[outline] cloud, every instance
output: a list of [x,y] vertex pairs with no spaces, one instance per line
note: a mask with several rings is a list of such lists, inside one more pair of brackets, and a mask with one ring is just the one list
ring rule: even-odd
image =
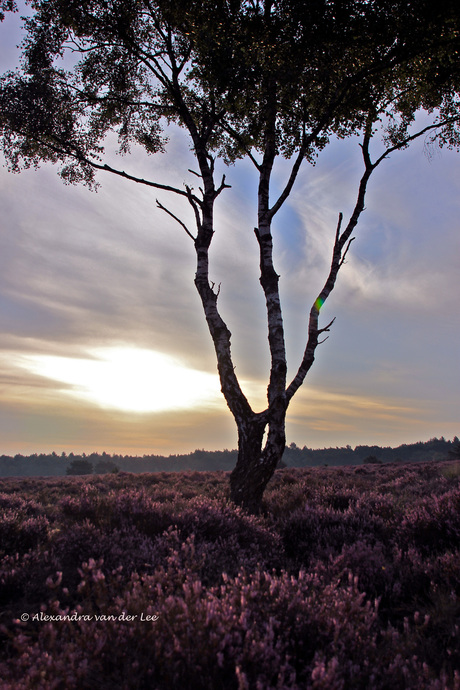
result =
[[[460,182],[456,173],[458,162],[457,153],[445,151],[429,162],[424,154],[423,142],[418,142],[406,151],[396,153],[376,170],[369,182],[365,211],[360,219],[346,264],[340,272],[335,293],[330,297],[338,304],[352,299],[362,304],[384,303],[411,309],[439,309],[439,294],[456,284],[455,250],[460,249],[457,218],[459,209]],[[304,229],[304,243],[299,246],[294,264],[289,267],[299,283],[319,292],[326,277],[330,263],[333,239],[339,211],[344,211],[344,227],[356,198],[359,179],[362,171],[357,139],[331,144],[328,155],[302,177],[292,200],[299,222]]]
[[[50,169],[43,169],[36,173],[29,171],[11,179],[4,171],[1,176],[10,200],[17,201],[4,211],[1,235],[5,249],[0,284],[4,305],[13,333],[18,326],[27,329],[25,334],[31,336],[40,328],[52,339],[76,339],[83,342],[88,339],[121,337],[146,338],[159,337],[158,345],[170,349],[177,334],[171,322],[180,320],[184,325],[185,337],[193,332],[192,325],[202,313],[193,286],[194,263],[192,246],[187,255],[187,239],[178,226],[173,228],[173,234],[167,218],[160,224],[147,215],[155,201],[141,192],[136,197],[128,184],[109,178],[104,189],[95,196],[84,189],[63,187]],[[30,206],[24,208],[18,202],[25,184],[28,188]],[[122,199],[122,203],[114,204],[113,198]]]
[[323,389],[319,390],[309,386],[302,389],[292,405],[287,424],[288,438],[302,445],[307,437],[309,447],[324,446],[378,444],[392,446],[428,438],[426,429],[435,426],[437,430],[437,435],[453,436],[452,431],[457,421],[454,414],[445,416],[442,411],[428,399],[378,395],[378,384],[373,394],[366,391],[354,393]]
[[[112,390],[113,401],[101,400],[95,395],[82,394],[100,379],[101,351],[95,353],[96,359],[62,356],[21,354],[14,351],[0,354],[0,433],[2,440],[1,453],[24,453],[60,451],[87,452],[91,449],[101,451],[135,454],[153,453],[166,455],[190,451],[196,448],[212,449],[236,446],[236,433],[229,413],[214,381],[212,390],[188,409],[181,409],[149,411],[149,404],[144,410],[121,409],[118,403],[123,395],[134,395],[134,407],[148,395],[152,386],[157,390],[164,391],[165,382],[152,371],[144,372],[142,379],[136,375],[129,376],[129,370],[118,371],[109,365],[101,374],[110,376],[109,386],[100,392],[105,395]],[[72,366],[64,371],[42,369],[51,362],[61,367],[70,363],[74,365],[84,365],[83,376],[73,377],[77,370]],[[205,375],[205,380],[195,377],[195,394],[204,394],[210,375]],[[86,379],[87,367],[91,362],[95,368],[92,381]],[[130,364],[135,368],[140,361],[139,357]],[[189,377],[195,373],[187,371],[184,376]],[[175,393],[182,395],[182,389]]]
[[[137,347],[179,357],[186,367],[216,375],[215,355],[194,284],[195,260],[193,244],[179,225],[156,207],[156,196],[193,228],[191,213],[186,201],[101,173],[101,188],[96,195],[81,187],[63,187],[52,166],[14,176],[0,169],[2,214],[0,268],[0,349],[2,353],[3,446],[40,450],[33,443],[70,450],[136,448],[143,452],[180,452],[198,447],[236,447],[234,423],[223,401],[219,410],[135,416],[107,410],[58,394],[55,382],[17,368],[13,356],[85,358],[94,348]],[[388,439],[420,438],[459,433],[453,412],[458,404],[458,389],[453,372],[458,361],[458,231],[459,180],[455,155],[445,152],[428,163],[421,147],[397,154],[379,168],[370,184],[367,206],[335,290],[322,311],[324,323],[337,315],[329,340],[317,351],[317,360],[308,379],[310,387],[299,392],[299,404],[289,411],[289,439],[312,446]],[[297,189],[275,221],[275,257],[284,309],[290,370],[293,375],[304,350],[310,307],[327,277],[338,212],[351,213],[361,166],[357,139],[332,145],[321,156],[315,168],[304,167]],[[269,365],[265,305],[258,274],[258,248],[253,229],[256,223],[256,182],[251,164],[243,163],[227,170],[227,182],[233,186],[216,200],[216,234],[210,251],[210,277],[220,288],[219,307],[232,333],[233,360],[246,392],[258,410],[264,406]],[[182,186],[194,162],[182,137],[172,130],[168,155],[149,157],[110,158],[110,162],[135,174]],[[289,172],[285,162],[273,178],[281,190]]]
[[153,351],[130,347],[95,348],[82,358],[42,355],[12,355],[12,359],[19,367],[56,382],[56,390],[107,408],[140,413],[194,408],[203,410],[221,402],[219,381],[217,376],[185,367],[179,360]]
[[98,408],[81,401],[45,398],[27,398],[20,400],[0,400],[0,431],[2,439],[1,453],[22,454],[58,451],[89,452],[93,451],[128,454],[160,454],[165,455],[189,452],[197,448],[211,450],[236,447],[236,432],[230,416],[225,410],[208,410],[205,415],[201,411],[156,413],[140,415]]

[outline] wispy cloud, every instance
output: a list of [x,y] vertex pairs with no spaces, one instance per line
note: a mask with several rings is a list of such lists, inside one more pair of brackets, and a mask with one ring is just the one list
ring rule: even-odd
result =
[[[215,355],[194,285],[195,259],[192,242],[174,221],[155,207],[155,192],[110,176],[101,177],[102,187],[96,195],[82,188],[64,187],[51,167],[12,176],[0,169],[2,211],[0,277],[2,439],[5,448],[40,450],[33,443],[52,449],[125,448],[170,452],[237,445],[233,422],[223,400],[216,410],[147,414],[141,418],[68,397],[73,384],[61,382],[68,390],[64,397],[56,382],[18,366],[18,356],[84,358],[96,348],[135,347],[178,357],[187,368],[216,376]],[[420,150],[395,156],[371,181],[368,200],[349,258],[322,315],[325,321],[338,316],[328,340],[320,349],[308,385],[290,411],[289,439],[312,446],[389,440],[458,433],[457,421],[449,411],[458,405],[458,386],[454,385],[459,325],[458,308],[459,193],[458,160],[448,152],[429,164]],[[349,141],[344,156],[333,146],[313,169],[305,168],[292,199],[276,220],[275,247],[287,331],[290,372],[294,374],[305,346],[308,312],[327,275],[338,212],[349,213],[354,202],[360,165],[356,141]],[[256,222],[255,185],[250,164],[227,170],[230,189],[219,198],[216,213],[216,232],[211,251],[211,279],[222,286],[218,303],[231,331],[236,369],[257,409],[264,405],[269,364],[264,298],[258,280],[258,251],[253,229]],[[155,175],[181,187],[192,164],[190,151],[173,132],[170,145],[172,157],[117,159],[119,165],[146,177]],[[190,210],[176,198],[161,196],[161,201],[188,222]],[[277,178],[280,188],[287,175],[284,167]]]
[[[457,287],[455,249],[460,250],[457,216],[460,204],[460,180],[457,173],[458,161],[455,153],[444,151],[430,162],[423,154],[423,141],[407,151],[397,153],[376,171],[370,181],[365,211],[362,215],[355,233],[356,238],[339,278],[334,300],[338,303],[352,299],[359,302],[392,304],[417,309],[439,308],[439,293]],[[331,150],[329,159],[307,173],[292,199],[300,223],[304,229],[304,241],[295,258],[294,275],[301,282],[316,290],[321,287],[330,263],[333,239],[339,210],[344,212],[344,225],[348,219],[355,201],[361,169],[357,141],[338,142]],[[341,146],[346,158],[339,158]],[[333,165],[333,153],[340,162]]]
[[[344,438],[351,445],[369,444],[396,445],[425,438],[427,428],[433,420],[433,410],[429,400],[387,397],[376,394],[358,394],[339,392],[332,390],[318,390],[307,386],[301,393],[293,405],[288,423],[289,437],[295,439],[310,438],[310,448],[322,442],[323,446],[345,445]],[[440,435],[455,422],[452,417],[448,420],[437,420],[438,428],[442,428]]]

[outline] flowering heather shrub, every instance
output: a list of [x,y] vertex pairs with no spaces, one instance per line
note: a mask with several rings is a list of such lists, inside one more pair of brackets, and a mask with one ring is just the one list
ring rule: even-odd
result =
[[360,591],[364,592],[370,601],[390,597],[392,585],[396,576],[392,562],[386,557],[384,545],[380,542],[358,541],[351,544],[344,545],[339,555],[323,560],[319,559],[316,564],[315,571],[322,574],[327,579],[345,580],[351,572],[357,579]]
[[457,488],[437,496],[433,496],[424,499],[406,513],[401,525],[401,531],[407,541],[416,545],[425,553],[454,548],[460,544],[460,489]]
[[23,499],[19,496],[12,496],[0,492],[0,509],[1,513],[0,528],[0,557],[13,551],[21,553],[25,553],[46,538],[49,525],[47,518],[43,514],[43,509],[36,501]]
[[42,506],[37,501],[30,499],[25,499],[20,496],[13,494],[13,495],[3,492],[0,495],[0,510],[18,510],[22,513],[29,516],[41,515],[44,512]]
[[227,474],[221,473],[187,473],[11,480],[0,481],[0,638],[0,686],[1,690],[122,688],[249,689],[357,689],[460,690],[460,493],[458,473],[449,472],[450,463],[428,463],[424,465],[286,469],[277,472],[266,493],[262,516],[249,516],[228,502]]

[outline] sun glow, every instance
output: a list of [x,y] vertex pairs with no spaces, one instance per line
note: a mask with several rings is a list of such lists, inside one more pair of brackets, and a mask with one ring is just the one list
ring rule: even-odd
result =
[[155,412],[204,406],[216,404],[221,398],[219,383],[216,375],[188,368],[178,360],[170,356],[149,350],[125,347],[97,348],[89,352],[90,358],[77,358],[43,355],[29,355],[23,357],[23,366],[34,373],[66,385],[60,389],[63,393],[97,404],[102,407],[140,413]]

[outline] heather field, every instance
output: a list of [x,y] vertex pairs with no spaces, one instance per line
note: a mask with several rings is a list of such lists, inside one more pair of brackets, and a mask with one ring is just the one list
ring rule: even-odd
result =
[[5,689],[170,689],[210,690],[291,688],[340,689],[460,689],[460,465],[454,461],[423,463],[278,470],[267,491],[261,516],[248,516],[228,503],[228,473],[127,474],[60,478],[9,478],[0,481],[0,688]]

